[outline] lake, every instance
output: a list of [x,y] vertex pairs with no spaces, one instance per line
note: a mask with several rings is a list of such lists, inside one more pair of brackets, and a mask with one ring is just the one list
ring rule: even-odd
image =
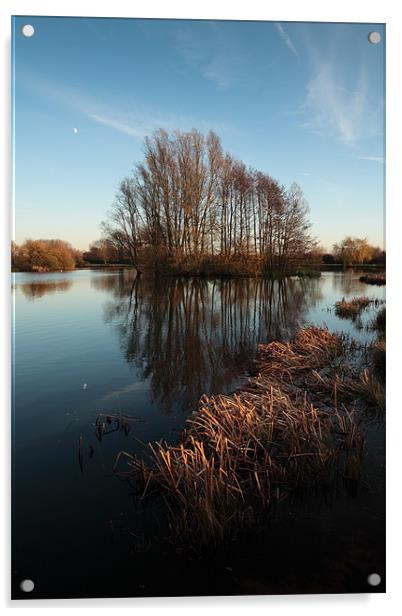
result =
[[[338,318],[333,311],[336,300],[361,295],[384,300],[386,287],[369,286],[359,282],[360,271],[323,272],[321,278],[274,281],[255,279],[137,279],[132,269],[100,269],[48,274],[13,274],[14,325],[13,334],[13,594],[14,598],[276,593],[287,592],[367,592],[366,575],[384,569],[384,428],[382,420],[368,421],[365,428],[368,450],[364,476],[356,493],[292,501],[277,508],[268,524],[250,537],[242,537],[212,556],[181,554],[163,540],[168,532],[156,506],[139,507],[133,486],[111,474],[117,452],[142,453],[146,442],[163,439],[173,443],[202,393],[231,392],[243,382],[252,368],[258,343],[289,339],[299,327],[309,324],[326,325],[332,330],[346,332],[361,342],[370,342],[375,335],[365,327],[375,314],[374,307],[367,310],[358,324]],[[94,424],[99,413],[121,413],[138,419],[125,431],[111,431],[98,441]],[[28,597],[18,589],[21,579],[34,579],[35,589]]]

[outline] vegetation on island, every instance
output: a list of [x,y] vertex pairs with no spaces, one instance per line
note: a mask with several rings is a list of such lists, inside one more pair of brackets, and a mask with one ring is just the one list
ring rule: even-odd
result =
[[365,296],[360,297],[355,297],[348,301],[343,298],[342,300],[335,303],[335,313],[338,317],[347,319],[348,318],[353,320],[357,319],[366,308],[371,305],[379,306],[384,301],[376,299],[371,299]]
[[220,274],[289,272],[316,259],[316,241],[311,237],[307,203],[299,186],[293,184],[287,189],[267,174],[247,167],[243,162],[224,152],[219,137],[211,131],[206,137],[196,130],[189,132],[175,131],[172,135],[160,129],[144,141],[144,160],[136,165],[131,175],[122,181],[115,202],[102,226],[103,236],[121,256],[128,256],[133,264],[163,273],[183,274]]

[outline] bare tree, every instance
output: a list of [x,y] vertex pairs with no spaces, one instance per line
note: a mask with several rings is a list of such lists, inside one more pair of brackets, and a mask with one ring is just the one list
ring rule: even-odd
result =
[[223,152],[219,137],[212,131],[205,137],[198,131],[168,133],[160,129],[144,141],[144,160],[136,166],[132,175],[121,183],[115,202],[102,228],[105,237],[135,264],[146,254],[158,260],[179,262],[188,259],[199,268],[205,257],[211,255],[217,256],[226,261],[234,260],[244,262],[255,259],[269,271],[276,269],[286,270],[294,266],[302,257],[303,253],[312,249],[314,242],[310,236],[310,226],[308,222],[308,206],[299,187],[295,183],[287,190],[266,174],[246,167],[244,163]]

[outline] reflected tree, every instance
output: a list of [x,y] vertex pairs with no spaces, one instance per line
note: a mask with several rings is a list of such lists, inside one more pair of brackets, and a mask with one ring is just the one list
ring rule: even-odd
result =
[[166,413],[175,408],[191,408],[203,393],[226,392],[234,388],[239,379],[251,365],[258,344],[274,339],[289,339],[304,322],[306,311],[321,298],[319,281],[315,279],[300,279],[273,280],[262,278],[224,279],[207,280],[198,278],[135,279],[130,283],[121,276],[96,281],[114,297],[104,305],[104,319],[114,326],[127,362],[133,364],[143,380],[148,378],[153,401],[159,404]]
[[61,281],[51,281],[43,282],[37,281],[29,283],[19,283],[15,285],[15,288],[21,290],[25,297],[30,301],[34,301],[48,294],[62,293],[70,289],[73,283],[69,280],[63,280]]

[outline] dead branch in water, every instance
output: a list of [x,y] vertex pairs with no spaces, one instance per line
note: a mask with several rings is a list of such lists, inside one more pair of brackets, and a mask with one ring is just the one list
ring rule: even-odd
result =
[[111,413],[99,413],[95,421],[95,433],[98,441],[102,441],[102,437],[116,431],[124,431],[126,435],[130,432],[131,424],[137,422],[144,422],[145,420],[132,416],[126,415],[119,413],[115,414]]

